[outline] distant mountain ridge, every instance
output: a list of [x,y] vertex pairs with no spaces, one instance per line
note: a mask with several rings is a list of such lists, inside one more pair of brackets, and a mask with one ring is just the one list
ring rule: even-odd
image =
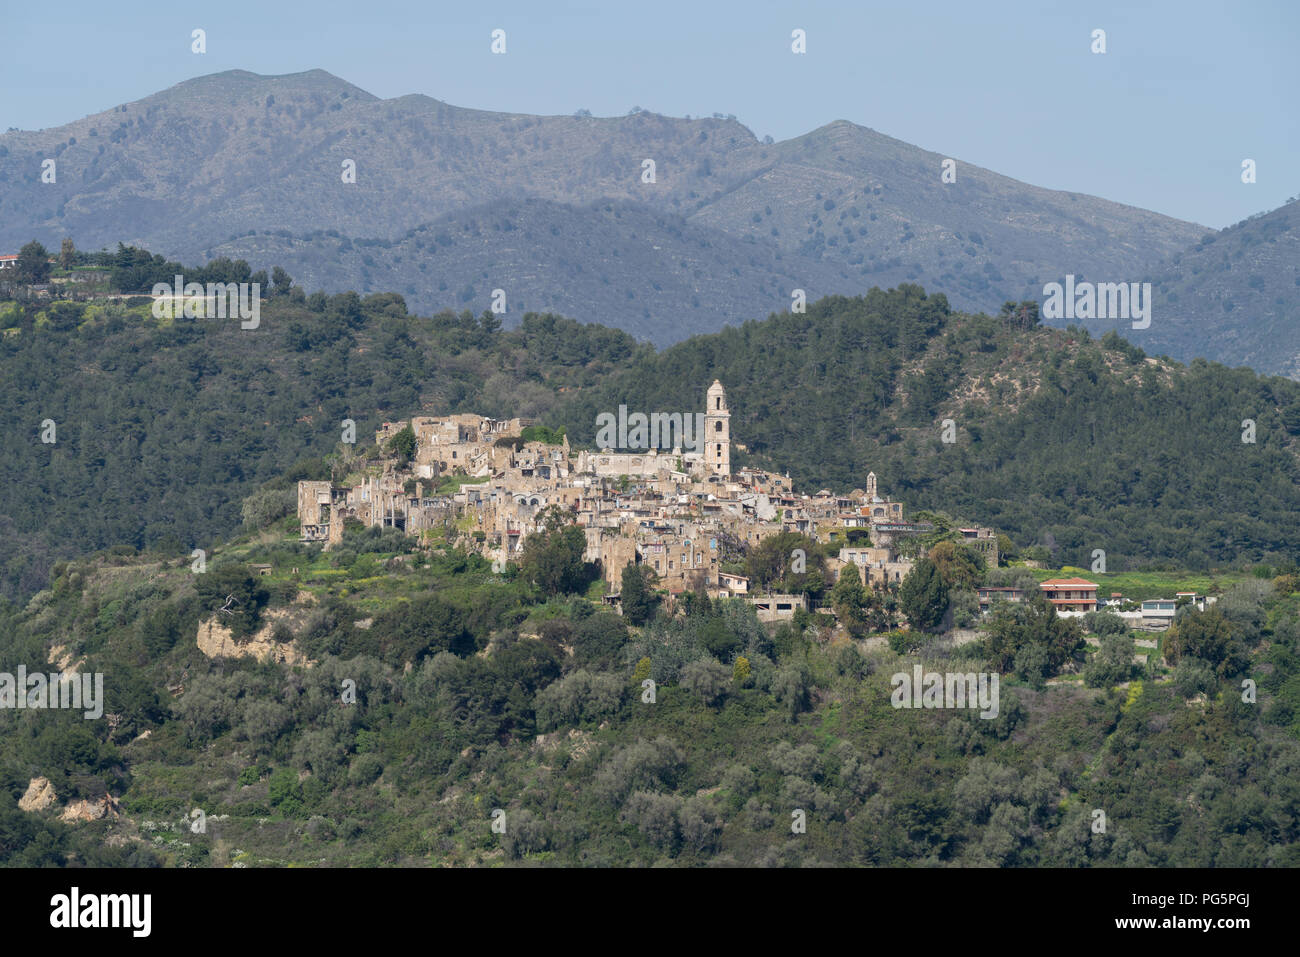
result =
[[[499,201],[447,215],[413,229],[395,241],[354,239],[320,232],[299,236],[263,233],[216,245],[211,255],[278,263],[293,262],[295,279],[309,288],[383,289],[399,292],[411,304],[438,300],[451,308],[481,310],[503,273],[519,278],[504,285],[508,313],[545,312],[587,317],[656,341],[676,342],[717,324],[718,315],[760,317],[789,307],[791,288],[823,289],[848,281],[846,271],[832,263],[810,262],[787,256],[758,240],[735,238],[718,229],[696,225],[678,215],[622,201],[605,201],[578,207],[537,199]],[[617,297],[617,308],[600,304]]]
[[[1165,353],[1185,361],[1197,356],[1206,356],[1229,365],[1247,365],[1260,371],[1300,379],[1300,197],[1280,207],[1205,237],[1193,247],[1162,262],[1150,273],[1153,284],[1153,314],[1149,328],[1140,331],[1119,323],[1120,333],[1152,354]],[[1095,331],[1102,331],[1116,324],[1097,321],[1088,325]]]
[[[510,324],[527,308],[556,308],[663,344],[788,307],[796,287],[812,298],[910,281],[943,290],[958,308],[994,310],[1006,299],[1038,298],[1043,283],[1066,273],[1125,279],[1149,270],[1208,234],[1201,226],[1085,195],[1040,189],[958,161],[956,183],[941,182],[942,156],[842,120],[781,143],[763,143],[734,119],[675,119],[645,112],[614,118],[509,114],[459,108],[419,94],[382,100],[320,69],[281,77],[234,71],[205,76],[55,129],[0,135],[0,246],[14,248],[34,236],[53,246],[70,234],[82,249],[127,241],[190,263],[219,253],[284,266],[303,283],[330,291],[398,289],[416,309],[487,308],[493,288],[506,290]],[[527,222],[531,240],[483,225],[500,210]],[[419,246],[419,228],[443,230],[457,243]],[[56,159],[56,182],[41,183],[41,162]],[[343,160],[356,162],[356,183],[342,182]],[[580,251],[582,269],[558,276]]]

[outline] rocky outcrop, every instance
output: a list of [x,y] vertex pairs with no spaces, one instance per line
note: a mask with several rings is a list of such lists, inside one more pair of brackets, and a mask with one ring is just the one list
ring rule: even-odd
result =
[[197,646],[208,658],[230,658],[253,657],[263,662],[270,661],[290,665],[302,664],[308,666],[313,665],[293,642],[283,643],[274,640],[272,636],[276,623],[290,616],[288,612],[276,608],[265,613],[263,626],[246,641],[236,641],[230,629],[221,623],[216,616],[199,624],[197,636]]
[[[60,820],[70,823],[97,821],[109,818],[116,819],[121,817],[120,803],[107,792],[101,799],[73,801],[59,811]],[[42,775],[31,779],[24,795],[18,801],[19,810],[32,813],[59,809],[57,796],[51,782]]]
[[76,674],[81,665],[85,663],[85,658],[76,659],[72,652],[68,650],[65,645],[55,644],[50,649],[47,656],[48,663],[57,666],[62,674],[66,676]]
[[32,812],[44,810],[57,802],[57,797],[51,782],[43,776],[38,776],[30,780],[27,790],[18,802],[18,806],[22,811]]
[[106,793],[103,798],[94,801],[88,800],[75,801],[69,804],[60,815],[60,819],[66,822],[80,822],[101,820],[108,817],[116,818],[120,816],[118,802]]

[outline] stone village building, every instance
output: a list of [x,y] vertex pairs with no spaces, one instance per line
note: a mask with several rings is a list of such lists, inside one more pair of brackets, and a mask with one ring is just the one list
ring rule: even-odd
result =
[[[523,440],[526,419],[497,420],[477,415],[417,416],[407,421],[385,422],[375,434],[380,447],[409,424],[415,437],[415,455],[409,466],[387,458],[349,487],[324,481],[299,481],[297,511],[303,542],[341,543],[344,519],[353,518],[368,526],[391,526],[415,536],[432,529],[453,527],[457,543],[494,561],[517,560],[527,536],[539,530],[543,510],[555,504],[569,511],[586,536],[585,560],[598,562],[615,602],[625,565],[636,562],[656,572],[658,586],[673,596],[702,587],[714,597],[745,596],[770,620],[792,615],[795,607],[807,607],[804,597],[755,595],[743,575],[723,573],[722,540],[725,535],[751,547],[775,533],[796,532],[842,547],[828,563],[834,574],[851,562],[876,586],[900,583],[913,564],[896,553],[899,539],[933,528],[904,521],[902,504],[881,497],[874,472],[867,475],[865,487],[841,496],[824,489],[812,496],[796,494],[788,477],[749,467],[731,472],[731,413],[723,385],[715,380],[705,393],[704,430],[696,449],[597,450],[572,452],[566,437],[557,444]],[[990,529],[962,530],[963,536],[981,544],[985,559],[996,564],[996,537]],[[432,491],[453,474],[466,479],[457,491],[439,496]]]

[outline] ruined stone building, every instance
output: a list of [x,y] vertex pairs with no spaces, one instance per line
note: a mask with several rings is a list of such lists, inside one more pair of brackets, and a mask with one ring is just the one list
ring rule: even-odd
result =
[[428,479],[441,474],[456,473],[474,476],[487,474],[501,465],[501,459],[494,453],[502,447],[497,444],[499,440],[519,438],[527,424],[523,419],[496,420],[475,414],[456,414],[442,417],[419,416],[396,422],[385,422],[376,433],[376,444],[381,448],[398,433],[409,425],[414,433],[416,446],[413,471],[417,477]]
[[[643,423],[634,421],[630,446],[646,445],[645,451],[618,451],[608,446],[593,452],[579,452],[578,471],[613,477],[646,478],[675,475],[685,480],[698,479],[725,481],[731,474],[730,412],[727,405],[725,389],[716,379],[706,392],[705,410],[699,421],[703,430],[698,429],[690,413],[633,413],[633,421],[639,415]],[[670,435],[678,443],[668,448],[649,447],[652,441],[667,439]]]
[[[933,530],[933,526],[904,521],[902,504],[882,497],[874,471],[867,474],[864,488],[840,495],[824,489],[812,495],[795,493],[790,477],[751,467],[732,469],[731,413],[724,387],[716,380],[707,388],[703,412],[668,415],[646,434],[663,434],[691,418],[691,448],[572,451],[566,437],[553,444],[524,439],[525,419],[496,420],[478,415],[421,416],[385,424],[375,433],[379,449],[409,424],[415,437],[414,459],[405,465],[390,457],[370,465],[364,478],[343,487],[320,481],[299,482],[297,508],[302,540],[333,544],[342,541],[343,522],[351,517],[366,526],[392,526],[412,535],[435,529],[455,543],[495,561],[518,560],[527,537],[541,530],[542,513],[554,506],[565,511],[586,536],[585,560],[598,563],[615,602],[625,566],[636,563],[654,572],[659,587],[672,595],[701,588],[713,596],[745,595],[750,601],[780,601],[769,613],[780,616],[805,603],[799,596],[759,596],[744,576],[723,571],[723,540],[751,548],[780,532],[796,532],[839,546],[838,559],[827,560],[833,573],[852,563],[873,586],[898,584],[912,565],[896,551],[903,538]],[[962,529],[962,536],[995,564],[996,536],[991,529]],[[451,476],[461,476],[459,487],[441,496],[433,492]],[[633,414],[637,430],[655,418]]]
[[413,535],[440,524],[452,515],[454,505],[449,498],[426,495],[424,483],[415,482],[412,491],[392,473],[387,471],[381,476],[371,476],[353,487],[337,486],[327,481],[300,481],[298,485],[298,512],[301,540],[335,544],[342,541],[344,520],[351,518],[366,526],[394,527]]

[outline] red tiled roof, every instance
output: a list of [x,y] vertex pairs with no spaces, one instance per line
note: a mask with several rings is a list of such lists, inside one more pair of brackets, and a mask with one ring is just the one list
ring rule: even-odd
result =
[[1042,582],[1040,587],[1044,588],[1055,587],[1075,587],[1098,588],[1099,586],[1095,583],[1077,577],[1066,579],[1055,579]]

